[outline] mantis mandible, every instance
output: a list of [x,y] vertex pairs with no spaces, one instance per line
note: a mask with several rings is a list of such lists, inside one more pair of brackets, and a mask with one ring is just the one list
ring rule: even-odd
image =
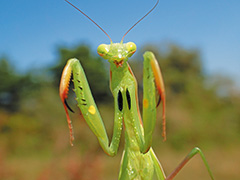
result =
[[[143,84],[144,86],[142,119],[140,114],[138,102],[137,83],[133,73],[127,61],[136,51],[136,46],[133,42],[123,43],[123,39],[128,32],[151,12],[158,5],[158,0],[152,9],[131,27],[124,35],[120,43],[113,43],[108,34],[94,21],[82,11],[68,1],[64,0],[89,19],[109,37],[111,43],[109,45],[101,44],[97,49],[98,54],[110,63],[110,87],[114,100],[114,110],[115,108],[113,136],[110,144],[105,127],[92,95],[84,72],[79,60],[73,58],[68,61],[63,71],[60,84],[59,93],[65,109],[70,133],[70,142],[74,141],[72,124],[67,110],[71,110],[66,101],[68,94],[69,83],[72,73],[73,75],[74,90],[76,94],[77,104],[86,122],[97,138],[101,147],[107,155],[112,156],[116,155],[118,150],[122,128],[125,132],[125,146],[121,162],[121,166],[118,180],[150,180],[154,178],[154,172],[159,180],[168,180],[173,179],[184,166],[194,155],[199,153],[211,178],[214,179],[211,171],[205,157],[200,149],[196,147],[192,150],[170,175],[166,176],[161,165],[156,156],[151,146],[152,142],[152,136],[156,121],[156,108],[162,102],[163,137],[164,141],[166,140],[165,115],[165,91],[164,84],[159,65],[153,53],[149,52],[144,52]],[[157,96],[159,96],[159,102],[155,101]]]

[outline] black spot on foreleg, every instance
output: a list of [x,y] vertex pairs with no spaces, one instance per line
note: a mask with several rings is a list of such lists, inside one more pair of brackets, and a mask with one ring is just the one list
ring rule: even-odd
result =
[[119,91],[118,94],[118,99],[117,97],[118,103],[118,108],[121,112],[123,108],[123,99],[121,91]]
[[126,94],[128,106],[129,110],[131,109],[131,99],[130,94],[127,88]]

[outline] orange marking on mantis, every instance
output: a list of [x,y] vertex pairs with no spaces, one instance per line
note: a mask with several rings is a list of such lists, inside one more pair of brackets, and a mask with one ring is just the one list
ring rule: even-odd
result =
[[114,63],[118,69],[118,67],[122,67],[122,66],[124,62],[122,59],[120,62],[116,61],[114,61]]
[[159,65],[158,65],[156,60],[151,60],[151,65],[153,72],[155,80],[156,86],[156,87],[161,98],[161,100],[163,104],[162,120],[163,120],[162,124],[163,130],[162,135],[164,139],[162,140],[166,141],[166,127],[165,110],[166,103],[165,98],[165,89],[162,76],[161,73],[161,71]]
[[73,129],[71,119],[70,119],[66,104],[65,105],[65,100],[68,96],[69,86],[70,79],[71,77],[72,67],[71,69],[70,65],[66,65],[63,71],[60,83],[59,92],[60,97],[64,107],[66,113],[68,125],[70,133],[70,143],[73,147],[73,145],[72,141],[74,140]]
[[61,78],[59,90],[59,94],[61,98],[61,99],[63,103],[64,101],[68,96],[69,84],[71,76],[71,72],[72,70],[70,66],[68,65],[67,64],[64,68]]
[[144,108],[148,108],[149,104],[149,103],[147,99],[143,99],[143,104]]

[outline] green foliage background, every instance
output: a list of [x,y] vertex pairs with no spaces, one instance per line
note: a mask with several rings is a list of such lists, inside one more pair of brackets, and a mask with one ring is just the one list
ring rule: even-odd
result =
[[[70,147],[68,129],[64,112],[58,93],[58,87],[62,70],[68,59],[74,57],[79,59],[84,68],[94,96],[104,120],[109,136],[111,137],[113,121],[113,99],[109,90],[108,67],[107,62],[99,57],[86,44],[73,48],[59,48],[59,57],[54,66],[47,69],[31,70],[25,74],[19,74],[7,58],[0,58],[0,179],[7,180],[16,179],[23,180],[50,180],[54,179],[73,180],[77,179],[86,180],[91,179],[104,180],[117,179],[121,155],[124,144],[123,138],[118,155],[113,158],[107,156],[100,148],[96,139],[81,117],[79,112],[75,106],[74,95],[70,93],[68,101],[76,113],[71,115],[75,132],[75,138],[74,147]],[[234,83],[226,77],[216,75],[211,77],[205,73],[199,51],[186,49],[173,44],[165,47],[149,45],[144,47],[129,61],[139,83],[139,97],[141,106],[142,84],[142,55],[145,50],[150,50],[154,52],[159,62],[165,81],[167,100],[167,141],[163,143],[161,136],[161,109],[159,109],[158,119],[153,142],[153,147],[167,174],[169,174],[194,146],[199,146],[205,153],[216,179],[240,179],[239,171],[240,163],[239,153],[240,149],[240,96],[239,89],[234,89]],[[175,179],[210,179],[200,158],[196,156]]]

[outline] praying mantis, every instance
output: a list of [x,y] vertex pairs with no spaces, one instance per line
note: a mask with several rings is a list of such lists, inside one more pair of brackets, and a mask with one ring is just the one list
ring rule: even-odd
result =
[[[68,105],[66,100],[68,96],[69,86],[70,80],[72,75],[77,104],[86,122],[92,131],[96,136],[100,145],[106,154],[110,156],[116,156],[123,128],[125,132],[125,147],[122,157],[119,175],[119,180],[152,180],[155,175],[160,180],[172,180],[177,174],[191,158],[199,153],[211,179],[214,179],[212,173],[205,157],[201,150],[196,147],[192,150],[170,175],[166,176],[161,165],[156,156],[152,148],[152,137],[156,121],[156,109],[162,102],[162,110],[163,130],[162,134],[164,142],[166,139],[166,134],[165,111],[166,101],[164,84],[160,68],[156,59],[153,53],[148,51],[144,53],[143,82],[143,102],[142,119],[141,117],[138,102],[138,95],[137,82],[133,73],[127,61],[136,51],[136,46],[133,42],[123,43],[124,37],[132,28],[146,17],[158,4],[158,0],[152,9],[146,14],[125,33],[120,43],[113,43],[109,35],[94,21],[82,11],[67,0],[64,0],[76,9],[91,21],[109,37],[110,41],[109,45],[103,44],[99,45],[97,49],[98,54],[110,63],[110,87],[114,100],[114,126],[112,139],[110,143],[105,127],[92,95],[83,69],[79,61],[74,58],[69,60],[64,68],[60,82],[59,93],[66,113],[68,125],[70,130],[70,143],[74,140],[72,124],[69,116],[68,109],[72,111]],[[156,100],[159,95],[159,101]]]

